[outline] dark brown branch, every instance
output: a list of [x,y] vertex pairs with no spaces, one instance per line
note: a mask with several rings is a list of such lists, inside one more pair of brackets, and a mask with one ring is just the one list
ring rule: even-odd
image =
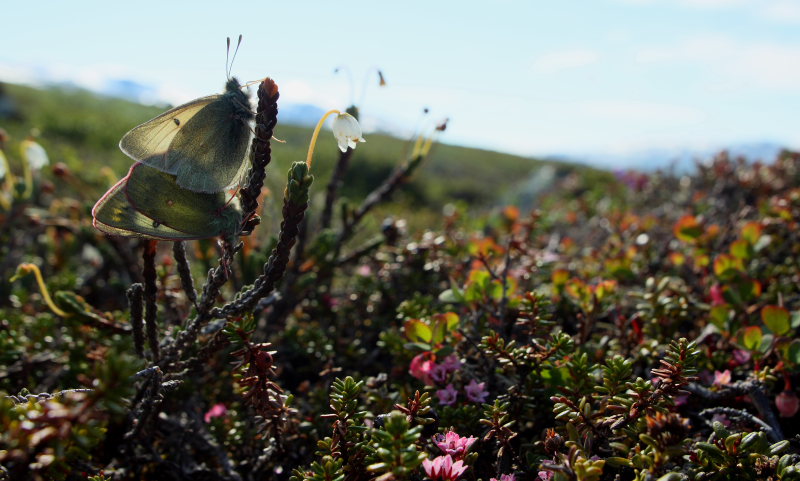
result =
[[183,289],[186,294],[188,299],[196,306],[197,304],[197,293],[196,293],[189,263],[186,255],[185,242],[179,241],[173,243],[173,255],[176,261],[177,268]]
[[156,301],[157,291],[155,264],[155,260],[157,241],[149,240],[144,242],[143,263],[144,290],[145,306],[145,326],[151,353],[153,357],[153,361],[158,361],[160,356],[157,326],[156,322],[157,318],[157,305]]

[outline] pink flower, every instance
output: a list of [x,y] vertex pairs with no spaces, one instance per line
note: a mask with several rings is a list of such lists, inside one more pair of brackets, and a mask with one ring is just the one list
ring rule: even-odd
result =
[[776,406],[782,418],[783,417],[791,417],[795,416],[800,408],[800,401],[796,393],[790,390],[785,390],[776,396],[775,400]]
[[461,369],[461,362],[457,355],[451,354],[442,361],[441,366],[449,373],[455,372]]
[[432,480],[455,481],[469,467],[464,465],[463,460],[454,461],[450,455],[444,456],[440,456],[431,461],[427,459],[423,460],[422,464],[426,473]]
[[443,364],[439,364],[434,367],[430,372],[430,376],[433,381],[440,384],[445,382],[449,373],[445,365]]
[[221,403],[213,405],[210,410],[204,414],[204,420],[206,423],[210,423],[212,418],[224,416],[227,412],[227,409],[225,405]]
[[712,302],[712,306],[715,306],[725,304],[726,302],[723,296],[723,291],[722,287],[718,284],[714,284],[710,289],[710,295]]
[[431,373],[435,366],[435,363],[430,358],[430,353],[426,352],[418,355],[413,358],[410,364],[409,373],[414,377],[423,381],[427,385],[433,385],[431,377]]
[[511,474],[502,474],[499,479],[495,478],[490,478],[490,481],[516,481],[515,475],[513,473]]
[[717,371],[714,372],[714,376],[713,385],[719,386],[723,386],[731,383],[731,374],[730,370],[726,370],[721,372]]
[[439,399],[439,403],[443,405],[450,405],[454,404],[457,398],[457,391],[454,389],[452,384],[448,384],[445,389],[437,390],[436,394]]
[[553,477],[554,473],[551,471],[545,471],[543,470],[538,472],[538,478],[542,481],[551,481]]
[[746,350],[740,349],[735,349],[733,352],[733,358],[739,365],[743,365],[750,361],[752,356],[750,352]]
[[460,436],[455,432],[451,430],[444,434],[438,434],[433,436],[433,439],[436,444],[445,454],[453,456],[456,459],[462,459],[472,444],[476,441],[476,437],[464,437]]
[[487,397],[488,397],[488,393],[485,389],[485,382],[477,383],[474,379],[464,388],[467,398],[471,401],[477,403],[481,403],[485,402]]
[[731,421],[729,420],[725,414],[714,414],[712,417],[712,421],[717,421],[721,423],[725,426],[728,427],[731,425]]

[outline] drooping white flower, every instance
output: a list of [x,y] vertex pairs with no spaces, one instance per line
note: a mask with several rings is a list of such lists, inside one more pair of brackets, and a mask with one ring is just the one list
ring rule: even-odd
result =
[[367,142],[362,136],[362,132],[359,124],[356,118],[347,113],[338,113],[334,119],[332,128],[334,136],[337,140],[339,149],[345,153],[348,147],[355,149],[358,142]]
[[22,142],[22,149],[31,169],[34,170],[39,170],[49,164],[49,158],[44,148],[35,141],[29,139]]
[[7,161],[3,152],[1,150],[0,152],[0,180],[1,180],[5,177],[7,170]]

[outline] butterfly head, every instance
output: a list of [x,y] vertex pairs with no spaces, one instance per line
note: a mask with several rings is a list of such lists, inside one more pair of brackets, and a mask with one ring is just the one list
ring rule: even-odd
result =
[[226,83],[224,96],[230,99],[236,110],[237,117],[243,120],[248,121],[252,120],[254,116],[247,91],[235,77],[230,77]]

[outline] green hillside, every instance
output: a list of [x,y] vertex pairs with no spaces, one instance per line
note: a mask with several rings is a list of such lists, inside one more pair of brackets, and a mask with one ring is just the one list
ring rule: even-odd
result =
[[[117,147],[119,139],[130,128],[157,115],[170,106],[147,106],[121,99],[104,96],[76,88],[54,87],[42,89],[10,84],[1,84],[0,126],[11,135],[11,150],[32,131],[38,132],[38,140],[48,151],[52,164],[63,162],[81,181],[97,188],[95,195],[100,195],[108,185],[111,177],[121,178],[132,163]],[[608,181],[610,174],[583,166],[545,161],[496,152],[462,147],[441,143],[435,146],[430,156],[396,198],[400,204],[414,209],[413,223],[427,225],[426,218],[436,217],[446,203],[460,201],[473,208],[484,208],[516,200],[519,194],[530,199],[531,193],[520,192],[529,178],[543,166],[550,166],[557,179],[576,172],[590,179]],[[368,134],[368,142],[359,147],[351,163],[342,192],[342,197],[360,200],[384,179],[404,158],[411,148],[411,141],[382,134]],[[284,174],[291,162],[304,159],[311,134],[311,128],[283,124],[279,122],[275,136],[284,142],[272,142],[273,162],[267,184],[275,193],[283,190]],[[314,173],[319,181],[314,201],[322,202],[323,187],[338,156],[334,140],[331,135],[322,133],[315,156]],[[268,220],[277,214],[277,207],[266,202],[265,216]],[[82,191],[87,201],[93,196],[87,191]],[[440,139],[447,140],[446,131]]]

